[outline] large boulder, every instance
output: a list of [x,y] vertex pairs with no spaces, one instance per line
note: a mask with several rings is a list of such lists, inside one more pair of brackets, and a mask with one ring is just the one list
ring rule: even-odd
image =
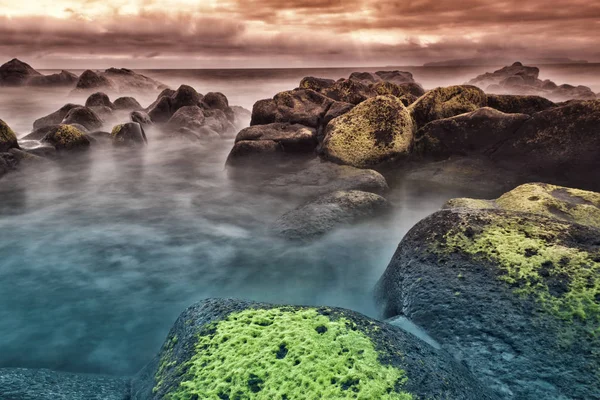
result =
[[494,150],[501,143],[514,136],[517,131],[531,116],[523,114],[506,114],[494,109],[485,107],[466,114],[462,114],[454,117],[433,121],[423,127],[416,133],[415,152],[424,157],[439,159],[447,158],[454,155],[486,154]]
[[102,106],[111,108],[111,109],[115,108],[114,104],[110,100],[109,96],[102,92],[95,92],[88,97],[85,104],[85,107],[102,107]]
[[188,85],[181,85],[171,96],[172,111],[174,112],[182,107],[189,106],[199,106],[203,98],[203,96],[199,93],[192,87]]
[[153,123],[164,123],[168,121],[172,116],[174,112],[172,105],[172,97],[168,96],[161,97],[151,105],[148,107],[147,112]]
[[13,148],[19,148],[16,135],[12,129],[2,120],[0,118],[0,152],[6,152]]
[[81,105],[71,103],[67,103],[58,110],[44,117],[42,117],[34,121],[33,125],[33,129],[36,130],[48,126],[59,124],[64,120],[66,116],[71,110],[75,108],[82,107]]
[[115,109],[120,110],[135,111],[139,111],[144,109],[134,97],[120,97],[115,100],[113,104]]
[[53,145],[57,151],[72,151],[87,150],[90,145],[90,141],[82,131],[71,125],[64,124],[58,126],[57,129],[53,129],[47,133],[40,141]]
[[78,80],[78,76],[68,71],[62,70],[61,72],[49,75],[41,76],[32,76],[27,82],[29,86],[52,87],[59,87],[64,86],[71,87],[75,86]]
[[542,215],[593,227],[600,228],[600,193],[564,187],[542,183],[528,183],[520,186],[506,193],[494,200],[485,200],[465,198],[450,199],[443,208],[456,208],[463,207],[477,209],[497,209],[532,213]]
[[235,142],[265,140],[274,141],[280,144],[284,152],[294,153],[295,152],[313,152],[317,145],[316,131],[312,128],[309,128],[299,124],[279,123],[251,126],[240,131],[236,137]]
[[123,147],[144,147],[147,143],[147,138],[143,128],[139,123],[133,122],[116,125],[111,132],[112,140],[114,146]]
[[19,159],[11,152],[0,152],[0,178],[6,174],[16,169],[19,163]]
[[523,125],[513,137],[492,154],[492,158],[510,167],[515,167],[528,171],[528,173],[550,178],[557,182],[565,182],[570,185],[591,187],[596,188],[598,179],[596,172],[600,170],[600,158],[598,154],[600,147],[600,100],[594,101],[576,102],[537,113]]
[[529,400],[590,399],[600,398],[600,241],[600,230],[544,216],[518,212],[457,208],[438,212],[418,223],[403,239],[378,285],[377,292],[385,316],[403,315],[416,323],[458,359],[463,361],[478,378],[504,398]]
[[34,69],[28,64],[21,61],[15,58],[0,66],[0,86],[19,86],[25,84],[33,77],[42,75]]
[[334,83],[335,85],[335,80],[331,79],[312,77],[304,77],[301,81],[298,88],[305,89],[313,90],[321,93],[324,89],[331,87]]
[[313,239],[328,233],[338,227],[351,224],[367,218],[378,216],[391,209],[390,203],[384,198],[376,194],[360,191],[337,191],[313,200],[298,207],[282,215],[275,223],[274,230],[285,239],[305,241]]
[[391,162],[407,156],[412,146],[414,129],[413,122],[409,112],[398,98],[390,96],[378,96],[360,104],[347,113],[333,120],[328,124],[321,150],[322,157],[332,161],[361,168],[373,166],[386,162]]
[[354,399],[383,399],[450,398],[456,400],[484,400],[494,398],[461,366],[457,364],[447,355],[394,326],[371,319],[349,310],[329,307],[308,307],[264,304],[233,300],[209,299],[189,307],[176,321],[158,355],[132,382],[131,400],[176,399],[297,399],[303,398]]
[[555,107],[556,104],[545,98],[538,96],[506,95],[499,95],[487,94],[487,105],[492,108],[496,109],[505,113],[518,113],[532,115],[538,112],[546,110]]
[[209,109],[215,110],[219,110],[225,113],[228,119],[232,122],[234,121],[235,117],[234,111],[230,108],[229,103],[227,97],[223,93],[217,92],[207,92],[202,99],[202,105]]
[[376,95],[374,91],[373,91],[368,83],[363,83],[363,81],[354,79],[341,79],[336,82],[332,86],[327,88],[322,91],[326,96],[337,101],[354,104],[358,104]]
[[409,107],[418,128],[425,126],[429,122],[440,119],[449,118],[461,114],[473,111],[487,105],[487,98],[485,93],[480,89],[474,86],[463,85],[459,86],[441,87],[430,91],[425,94]]
[[313,128],[317,128],[332,102],[331,99],[323,95],[312,90],[304,89],[295,89],[295,90],[278,93],[272,99],[260,100],[254,104],[252,114],[251,125],[255,125],[268,124],[278,122],[284,122],[301,124]]
[[10,400],[123,400],[129,399],[129,381],[125,378],[87,374],[77,374],[65,372],[58,372],[45,369],[0,368],[0,394],[3,399]]
[[103,123],[99,116],[91,109],[87,107],[75,107],[68,111],[65,117],[61,122],[62,124],[66,124],[70,125],[75,124],[79,124],[83,126],[88,130],[93,131],[101,128]]
[[236,143],[227,157],[226,164],[229,167],[245,167],[249,166],[268,167],[275,165],[285,160],[284,155],[284,151],[281,145],[273,140],[243,140]]
[[419,85],[413,84],[409,86],[400,85],[385,81],[374,84],[371,88],[377,95],[389,95],[394,96],[400,98],[405,106],[408,106],[413,103],[424,93],[421,87],[421,94],[416,95],[411,92],[413,89],[413,85],[420,87]]
[[201,133],[205,120],[205,116],[203,111],[200,107],[193,105],[195,106],[185,106],[178,109],[169,120],[164,127],[164,131],[169,135],[191,135],[199,139],[201,138],[200,131]]

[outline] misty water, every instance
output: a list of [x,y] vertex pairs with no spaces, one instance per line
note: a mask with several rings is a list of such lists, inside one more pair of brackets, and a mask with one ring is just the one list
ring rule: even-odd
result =
[[[231,180],[223,165],[234,140],[205,144],[193,144],[159,139],[149,133],[149,146],[141,151],[96,148],[85,156],[61,162],[59,167],[11,173],[0,179],[0,367],[40,367],[69,371],[133,375],[156,354],[175,319],[186,306],[208,297],[232,297],[277,303],[344,306],[377,318],[371,290],[385,269],[401,238],[417,221],[440,208],[447,199],[458,196],[495,196],[499,193],[482,193],[480,188],[450,188],[424,182],[408,182],[390,175],[390,200],[395,204],[393,216],[339,229],[309,244],[289,243],[273,235],[268,226],[280,215],[298,205],[301,199],[278,197],[263,193],[255,180]],[[250,108],[255,101],[296,86],[302,76],[347,77],[349,70],[282,70],[278,72],[264,71],[147,71],[149,75],[174,87],[187,82],[201,92],[223,91],[233,104]],[[65,90],[1,89],[0,116],[22,136],[30,132],[33,121],[69,102],[84,102],[85,96],[72,96]],[[480,67],[457,75],[453,69],[421,72],[425,87],[462,82],[488,68]],[[146,107],[157,94],[136,97]],[[577,72],[561,80],[574,82]]]

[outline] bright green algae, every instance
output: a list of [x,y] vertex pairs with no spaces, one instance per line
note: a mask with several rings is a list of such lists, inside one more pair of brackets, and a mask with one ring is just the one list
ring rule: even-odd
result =
[[164,397],[171,400],[208,399],[289,399],[372,399],[413,400],[413,395],[398,390],[407,379],[404,371],[379,362],[378,353],[369,337],[357,329],[354,323],[342,317],[334,320],[320,314],[314,309],[273,308],[269,309],[250,309],[231,314],[225,319],[214,324],[207,335],[199,334],[194,354],[187,364],[189,368],[178,388]]

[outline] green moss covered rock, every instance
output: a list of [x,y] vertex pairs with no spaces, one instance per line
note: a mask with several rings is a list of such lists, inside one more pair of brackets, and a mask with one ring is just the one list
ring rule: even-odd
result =
[[327,127],[325,138],[322,145],[322,157],[332,161],[361,168],[377,165],[386,162],[391,162],[405,157],[409,154],[413,141],[413,121],[409,113],[403,104],[398,98],[391,96],[378,96],[360,104],[345,114],[332,120]]
[[432,121],[451,117],[476,110],[487,105],[487,98],[485,93],[480,89],[474,86],[464,85],[460,86],[441,87],[430,91],[422,96],[414,103],[409,108],[418,127],[420,128]]
[[500,210],[455,208],[436,213],[420,222],[405,236],[377,287],[377,294],[386,316],[404,315],[422,327],[445,348],[463,360],[474,374],[505,398],[531,399],[598,398],[600,393],[600,230],[595,228],[534,214]]
[[81,150],[85,150],[89,148],[90,142],[84,133],[72,125],[61,124],[55,127],[56,128],[51,130],[40,140],[43,142],[48,143],[54,146],[56,150],[60,151]]
[[464,369],[452,361],[451,357],[393,326],[375,321],[354,312],[337,308],[284,306],[229,300],[214,299],[201,302],[191,307],[182,314],[171,331],[159,355],[132,383],[132,399],[188,400],[195,399],[390,399],[410,400],[423,398],[492,399]]
[[0,119],[0,152],[5,152],[13,148],[19,148],[16,135],[12,130],[5,122]]

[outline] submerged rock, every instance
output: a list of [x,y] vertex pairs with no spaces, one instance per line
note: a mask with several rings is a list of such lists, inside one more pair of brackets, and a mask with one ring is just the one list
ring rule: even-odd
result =
[[2,120],[0,120],[0,152],[6,152],[13,148],[19,148],[17,138],[13,130]]
[[26,84],[32,77],[41,76],[43,75],[34,69],[28,64],[21,61],[15,58],[0,66],[0,86],[18,86]]
[[147,138],[143,128],[139,123],[133,122],[128,122],[130,123],[121,124],[114,127],[111,133],[113,145],[123,147],[123,146],[130,147],[144,147],[147,143]]
[[568,398],[592,399],[600,397],[600,343],[598,334],[600,330],[600,230],[556,219],[528,213],[460,208],[438,212],[420,222],[405,236],[377,287],[378,298],[386,316],[403,315],[422,327],[437,341],[458,359],[463,361],[479,379],[505,399],[558,400]]
[[83,106],[77,104],[69,103],[63,106],[58,110],[44,117],[38,119],[34,122],[33,127],[34,130],[48,126],[60,124],[65,118],[68,113],[74,108],[83,107]]
[[322,157],[329,160],[361,168],[373,166],[386,162],[391,162],[407,156],[412,145],[414,128],[411,116],[400,100],[391,96],[378,96],[360,104],[347,113],[333,120],[328,124],[321,150]]
[[88,130],[93,131],[102,128],[102,121],[98,115],[91,109],[87,107],[75,107],[68,111],[65,117],[61,122],[61,124],[70,125],[75,124],[79,124],[83,126]]
[[72,125],[62,124],[57,127],[57,129],[53,129],[47,133],[41,141],[53,145],[57,151],[87,150],[91,143],[84,133]]
[[391,209],[389,202],[384,198],[376,194],[360,191],[337,191],[330,194],[322,196],[282,215],[275,223],[274,230],[286,239],[295,240],[309,240],[314,239],[331,231],[338,227],[351,224],[370,217],[375,217]]
[[321,398],[340,399],[360,398],[377,399],[382,398],[404,400],[437,396],[457,400],[494,399],[463,367],[457,364],[448,356],[400,329],[348,310],[336,308],[287,306],[231,300],[209,299],[191,306],[177,320],[159,354],[132,382],[132,400],[162,399],[166,398],[199,399],[254,398],[277,399]]

